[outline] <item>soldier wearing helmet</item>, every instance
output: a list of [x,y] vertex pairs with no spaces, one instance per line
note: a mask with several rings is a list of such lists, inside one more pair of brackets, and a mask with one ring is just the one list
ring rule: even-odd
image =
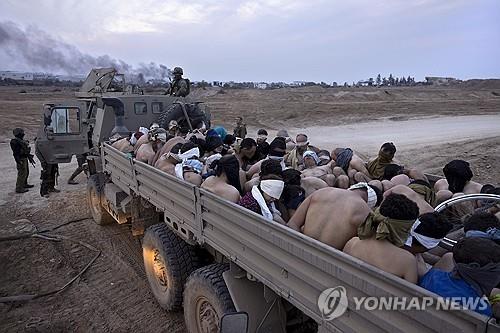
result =
[[190,91],[190,83],[188,79],[186,79],[182,78],[183,72],[182,68],[178,67],[175,67],[173,71],[174,78],[169,89],[167,93],[171,95],[172,96],[184,97],[188,95]]
[[16,184],[16,193],[23,193],[29,191],[26,189],[34,187],[26,182],[29,174],[28,161],[34,165],[34,161],[30,146],[28,141],[24,139],[25,133],[22,128],[14,128],[13,131],[14,138],[10,142],[10,144],[16,164],[17,170],[18,172]]

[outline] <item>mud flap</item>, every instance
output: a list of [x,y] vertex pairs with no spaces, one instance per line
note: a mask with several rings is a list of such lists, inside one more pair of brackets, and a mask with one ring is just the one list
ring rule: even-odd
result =
[[249,321],[249,332],[280,332],[285,333],[286,325],[286,313],[282,303],[281,298],[270,289],[266,287],[261,283],[248,280],[245,273],[243,277],[232,269],[234,265],[231,265],[231,269],[223,273],[223,277],[237,311],[243,311],[248,313]]

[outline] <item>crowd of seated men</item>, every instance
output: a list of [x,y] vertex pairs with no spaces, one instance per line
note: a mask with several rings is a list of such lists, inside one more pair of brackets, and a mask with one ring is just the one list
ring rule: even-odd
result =
[[438,246],[442,239],[450,233],[453,225],[435,211],[436,205],[450,198],[475,193],[500,194],[500,188],[489,184],[483,185],[472,180],[473,174],[468,162],[456,159],[446,164],[443,169],[444,178],[432,185],[420,169],[403,166],[395,157],[397,147],[391,142],[384,143],[374,158],[365,161],[353,149],[338,147],[330,151],[311,145],[306,134],[298,134],[294,141],[285,130],[278,131],[276,138],[268,141],[266,130],[260,129],[256,138],[236,138],[221,127],[190,132],[173,122],[166,130],[153,123],[149,128],[142,127],[128,136],[114,141],[113,147],[180,179],[187,181],[262,216],[266,220],[280,223],[409,282],[417,284],[443,297],[462,297],[464,307],[468,305],[466,298],[486,300],[485,306],[471,309],[488,316],[498,316],[500,304],[500,208],[496,206],[471,216],[464,222],[465,228],[454,233],[457,243],[449,253]]

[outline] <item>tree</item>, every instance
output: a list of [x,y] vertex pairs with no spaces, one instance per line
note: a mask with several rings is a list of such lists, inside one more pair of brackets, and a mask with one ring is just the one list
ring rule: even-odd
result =
[[400,81],[402,85],[406,85],[407,83],[406,79],[404,78],[406,77],[402,77],[400,80]]
[[348,83],[346,81],[344,84],[344,87],[348,87]]
[[382,85],[385,86],[388,84],[388,80],[384,77],[382,80]]
[[368,80],[368,86],[373,86],[374,80],[374,79],[370,77]]
[[376,85],[379,86],[380,86],[382,82],[381,77],[380,73],[379,75],[378,73],[376,80]]
[[334,81],[332,84],[332,87],[337,87],[338,86],[337,82]]
[[398,86],[400,85],[399,78],[396,78],[395,81],[395,85]]
[[394,85],[395,81],[393,76],[392,75],[391,73],[388,79],[389,83],[391,86]]

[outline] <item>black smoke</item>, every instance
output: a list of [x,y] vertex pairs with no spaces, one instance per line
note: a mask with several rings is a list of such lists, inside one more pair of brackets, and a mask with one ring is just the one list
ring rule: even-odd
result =
[[112,67],[118,70],[119,73],[124,73],[128,82],[138,82],[151,79],[160,80],[165,80],[171,76],[171,70],[164,65],[151,62],[146,64],[142,63],[137,66],[133,66],[121,60],[112,58],[108,55],[104,55],[96,57],[82,52],[75,46],[56,39],[47,33],[34,26],[30,26],[23,30],[23,29],[13,22],[0,22],[0,51],[4,52],[12,58],[23,62],[29,67],[36,71],[45,71],[71,75],[80,74],[87,74],[92,68],[105,67]]

